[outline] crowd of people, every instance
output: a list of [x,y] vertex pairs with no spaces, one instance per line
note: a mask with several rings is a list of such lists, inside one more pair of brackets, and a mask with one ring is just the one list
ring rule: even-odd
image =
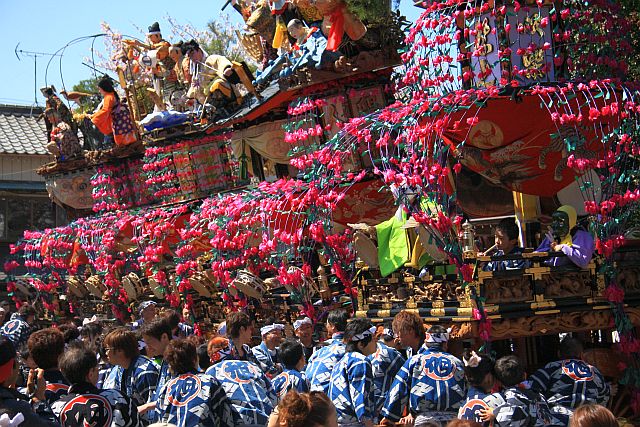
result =
[[[576,337],[566,336],[559,345],[559,359],[526,376],[522,362],[512,354],[496,359],[469,349],[456,356],[448,351],[449,331],[437,324],[426,329],[421,318],[411,311],[402,311],[384,328],[375,326],[367,319],[350,319],[346,310],[331,310],[326,319],[327,340],[317,342],[312,321],[305,316],[293,322],[293,336],[285,338],[286,324],[267,318],[258,329],[249,314],[233,311],[208,340],[195,335],[193,327],[181,322],[180,315],[170,308],[159,312],[156,302],[148,301],[140,304],[140,319],[128,325],[110,326],[94,318],[37,330],[37,313],[32,306],[24,305],[7,317],[0,329],[0,426],[144,426],[156,423],[179,426],[284,426],[288,427],[401,425],[430,426],[539,426],[612,427],[618,425],[614,416],[606,409],[611,389],[598,369],[582,360],[583,345]],[[251,348],[255,331],[259,331],[261,342]]]

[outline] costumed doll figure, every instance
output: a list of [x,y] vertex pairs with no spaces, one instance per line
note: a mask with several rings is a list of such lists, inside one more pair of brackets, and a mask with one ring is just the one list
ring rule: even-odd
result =
[[[431,236],[425,228],[410,218],[409,212],[413,209],[429,212],[437,211],[435,204],[426,200],[420,200],[419,190],[403,185],[399,187],[392,187],[392,192],[396,200],[400,200],[401,204],[392,218],[375,226],[371,226],[361,223],[348,225],[356,230],[354,237],[354,245],[360,258],[371,267],[375,268],[379,267],[384,278],[406,264],[414,268],[421,268],[430,262],[436,261],[443,262],[447,256],[437,248],[431,241]],[[377,245],[373,242],[373,238],[377,238]]]
[[545,238],[536,251],[541,252],[555,251],[564,253],[567,257],[557,257],[547,261],[547,263],[553,266],[561,266],[573,264],[580,268],[586,268],[591,260],[595,248],[594,239],[592,235],[577,225],[577,215],[576,211],[572,206],[564,205],[557,209],[552,215],[551,230],[547,233]]
[[261,98],[252,83],[253,77],[249,69],[243,64],[231,61],[226,57],[219,55],[209,55],[204,62],[201,73],[202,75],[202,88],[207,95],[213,95],[214,97],[236,102],[240,104],[243,98],[242,94],[238,89],[236,85],[241,84],[251,93],[258,98]]
[[[50,86],[41,88],[40,91],[46,99],[45,104],[45,108],[54,110],[58,115],[59,120],[67,123],[77,135],[78,128],[76,123],[73,119],[72,113],[60,98],[56,94],[56,88],[52,85]],[[45,118],[47,133],[47,138],[49,138],[54,125]]]
[[80,145],[77,134],[68,123],[62,121],[60,115],[55,109],[47,108],[44,113],[47,121],[52,124],[49,142],[46,147],[48,151],[54,155],[59,162],[69,160],[82,155],[82,148]]

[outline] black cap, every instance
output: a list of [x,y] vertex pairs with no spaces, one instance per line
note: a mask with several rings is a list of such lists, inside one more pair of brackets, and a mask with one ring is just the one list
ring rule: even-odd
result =
[[160,34],[161,33],[160,28],[160,26],[158,22],[154,22],[151,26],[148,27],[148,35],[156,34]]

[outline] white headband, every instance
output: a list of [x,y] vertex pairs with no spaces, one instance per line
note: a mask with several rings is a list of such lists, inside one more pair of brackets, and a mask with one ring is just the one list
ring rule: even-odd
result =
[[273,323],[275,324],[267,325],[263,326],[260,330],[262,336],[263,336],[274,330],[278,330],[282,331],[286,328],[283,324],[279,324]]
[[294,329],[295,330],[299,329],[303,324],[307,324],[311,325],[313,324],[310,318],[306,317],[302,319],[300,319],[295,321],[293,325]]
[[393,338],[395,337],[393,330],[389,328],[384,328],[382,334],[382,335],[386,335]]
[[355,335],[349,340],[352,342],[356,342],[361,341],[373,335],[376,331],[376,328],[377,327],[373,326],[367,330],[363,331],[361,334]]
[[464,365],[468,367],[474,368],[478,366],[481,361],[481,356],[479,356],[475,351],[471,351],[471,356],[467,359],[463,359]]
[[449,335],[448,331],[443,333],[426,333],[426,343],[440,343],[447,342],[449,339]]

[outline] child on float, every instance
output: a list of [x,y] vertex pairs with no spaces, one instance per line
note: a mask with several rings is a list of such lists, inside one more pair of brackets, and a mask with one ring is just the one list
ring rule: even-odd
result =
[[368,356],[375,352],[377,341],[375,335],[376,329],[368,319],[355,319],[347,326],[344,336],[345,347],[346,353],[333,369],[328,394],[336,408],[339,426],[360,427],[372,427],[375,416],[375,402],[372,367]]
[[283,371],[274,378],[272,382],[273,388],[278,396],[278,400],[281,401],[289,390],[294,390],[300,393],[309,392],[309,386],[303,370],[306,363],[303,350],[302,344],[295,339],[289,338],[280,345],[278,354],[279,359],[283,366]]

